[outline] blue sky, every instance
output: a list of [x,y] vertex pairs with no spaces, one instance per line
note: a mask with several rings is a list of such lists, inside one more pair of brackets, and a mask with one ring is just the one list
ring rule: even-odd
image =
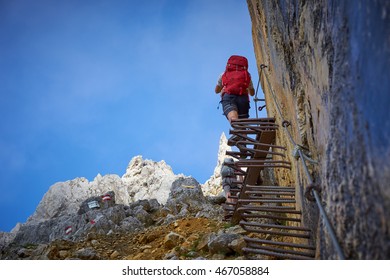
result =
[[[214,92],[217,77],[223,71],[228,57],[232,54],[246,55],[255,87],[258,80],[251,34],[251,23],[246,1],[234,0],[204,0],[172,1],[114,0],[106,1],[0,0],[0,192],[0,231],[9,231],[19,222],[24,222],[33,212],[44,194],[52,184],[82,176],[92,181],[98,173],[123,175],[131,158],[137,155],[156,161],[165,160],[175,172],[195,177],[202,184],[212,175],[215,166],[219,139],[222,132],[228,133],[229,125],[218,107],[219,97]],[[252,102],[251,116],[255,115]]]

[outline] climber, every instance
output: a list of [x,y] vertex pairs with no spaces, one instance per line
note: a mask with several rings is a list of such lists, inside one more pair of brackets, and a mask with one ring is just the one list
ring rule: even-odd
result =
[[248,118],[249,114],[250,102],[249,95],[254,96],[255,92],[251,78],[251,77],[248,71],[248,61],[244,56],[232,55],[228,60],[225,71],[220,75],[215,89],[215,93],[221,93],[221,101],[223,108],[223,112],[230,123],[234,120],[241,118]]

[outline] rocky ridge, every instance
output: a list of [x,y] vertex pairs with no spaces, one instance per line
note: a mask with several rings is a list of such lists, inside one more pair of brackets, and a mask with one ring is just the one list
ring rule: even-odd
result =
[[103,176],[99,174],[90,182],[85,178],[77,178],[69,181],[56,183],[52,186],[44,196],[33,214],[27,221],[29,223],[37,223],[62,216],[76,213],[80,205],[85,199],[112,191],[115,193],[117,203],[126,205],[141,199],[156,199],[160,203],[164,203],[167,201],[171,185],[176,179],[185,177],[183,174],[175,175],[170,167],[164,161],[156,162],[147,159],[143,159],[142,156],[136,156],[130,162],[126,170],[125,174],[121,177],[112,174]]
[[242,258],[243,238],[239,233],[243,231],[238,227],[233,227],[221,221],[223,211],[220,205],[224,200],[204,196],[199,183],[192,177],[178,179],[173,182],[169,196],[165,205],[159,203],[157,199],[139,200],[128,205],[116,204],[114,191],[98,196],[89,198],[81,204],[77,213],[54,218],[38,223],[28,223],[21,225],[10,243],[0,249],[0,259],[173,259],[211,259]]
[[[216,169],[211,178],[202,186],[194,178],[185,176],[183,174],[175,175],[170,167],[164,161],[156,162],[137,156],[130,161],[125,174],[121,177],[114,175],[98,176],[90,183],[85,177],[54,184],[43,197],[36,210],[24,224],[19,224],[9,233],[0,233],[0,259],[56,259],[69,258],[84,259],[181,258],[189,253],[188,245],[191,247],[193,257],[203,255],[209,258],[225,258],[221,256],[214,256],[220,249],[213,249],[213,239],[224,239],[225,233],[221,219],[223,215],[221,205],[225,198],[220,195],[220,166],[228,149],[226,137],[222,134]],[[130,251],[120,249],[120,240],[126,240],[136,245]],[[142,239],[142,236],[156,235],[157,240],[161,239],[153,250],[147,250],[154,239]],[[104,250],[99,246],[103,244],[114,246],[121,253],[107,254],[111,249]],[[233,238],[229,235],[226,247],[235,239],[241,239],[238,235]],[[225,252],[225,256],[237,254],[236,250],[230,249]],[[162,248],[159,254],[148,255],[143,253],[158,250]],[[166,244],[171,238],[175,239],[173,247]],[[193,244],[201,242],[205,243],[199,249]],[[201,240],[207,232],[207,242]],[[90,246],[100,248],[98,252]],[[66,254],[64,247],[68,248]]]

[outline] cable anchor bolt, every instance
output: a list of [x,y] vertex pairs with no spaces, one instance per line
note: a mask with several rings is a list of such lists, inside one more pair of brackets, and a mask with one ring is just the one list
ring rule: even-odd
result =
[[287,127],[291,125],[291,123],[289,121],[285,120],[282,121],[282,126],[285,127]]
[[319,194],[321,191],[321,189],[319,185],[312,183],[314,184],[309,184],[306,189],[304,195],[307,200],[313,202],[315,201],[315,198],[312,192],[314,190],[316,190]]

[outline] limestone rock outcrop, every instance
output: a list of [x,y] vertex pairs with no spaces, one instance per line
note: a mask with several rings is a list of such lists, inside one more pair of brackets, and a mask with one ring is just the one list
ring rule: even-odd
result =
[[150,160],[144,160],[141,155],[132,159],[127,168],[126,172],[122,177],[122,183],[126,186],[124,194],[119,196],[128,198],[128,201],[118,202],[121,203],[125,203],[132,202],[143,199],[157,199],[159,202],[164,204],[167,200],[170,192],[171,185],[176,179],[186,177],[182,174],[176,175],[173,172],[171,167],[163,161],[157,162]]
[[185,176],[183,175],[175,175],[170,166],[163,161],[155,162],[151,160],[143,159],[142,156],[136,156],[130,162],[125,173],[121,178],[117,175],[108,175],[102,176],[98,174],[93,181],[89,182],[86,178],[77,178],[69,181],[56,183],[52,186],[44,196],[33,214],[28,220],[29,223],[34,223],[66,215],[74,214],[79,210],[80,204],[88,198],[97,196],[111,191],[115,193],[117,203],[127,205],[141,199],[157,199],[159,203],[164,203],[167,201],[172,183],[178,178]]
[[231,147],[227,145],[227,139],[224,133],[223,132],[220,138],[218,154],[216,167],[215,167],[213,175],[202,185],[202,189],[205,195],[214,195],[214,196],[218,195],[223,191],[222,188],[222,180],[220,171],[225,158],[227,157],[226,154],[227,151],[231,151]]

